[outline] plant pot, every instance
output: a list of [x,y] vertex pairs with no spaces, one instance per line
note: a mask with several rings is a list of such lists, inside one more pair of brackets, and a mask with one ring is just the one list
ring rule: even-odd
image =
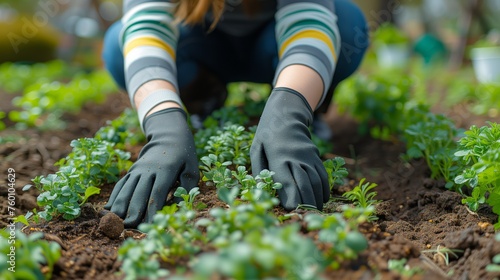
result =
[[481,48],[473,48],[471,51],[471,57],[476,77],[479,82],[484,83],[500,83],[500,47],[483,47]]
[[388,68],[400,68],[406,66],[408,62],[409,58],[409,50],[407,44],[396,44],[392,45],[380,45],[376,51],[378,63],[381,67]]

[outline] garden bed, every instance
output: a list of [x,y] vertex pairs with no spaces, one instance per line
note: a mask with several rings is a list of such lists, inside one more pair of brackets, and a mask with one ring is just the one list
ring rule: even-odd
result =
[[[389,260],[407,259],[410,268],[420,267],[423,272],[414,275],[411,279],[490,279],[500,277],[500,273],[486,272],[485,268],[500,251],[500,242],[495,242],[493,225],[498,218],[485,206],[476,213],[471,212],[461,202],[461,196],[455,192],[447,191],[444,186],[445,182],[431,179],[429,170],[423,159],[406,161],[401,158],[406,148],[401,141],[383,141],[360,135],[357,122],[332,108],[326,119],[334,132],[332,153],[326,154],[324,158],[344,157],[349,174],[349,183],[333,191],[332,196],[340,196],[363,178],[378,185],[376,198],[383,201],[377,207],[378,221],[362,224],[360,230],[368,240],[369,246],[356,260],[343,262],[338,270],[326,270],[323,276],[327,279],[374,279],[379,275],[384,279],[401,279],[401,273],[387,270]],[[77,138],[90,137],[109,120],[116,118],[128,104],[126,95],[117,93],[110,96],[104,104],[86,104],[77,115],[63,115],[70,125],[63,131],[16,130],[9,128],[0,133],[0,137],[19,139],[0,146],[0,168],[7,179],[7,169],[12,168],[16,171],[16,215],[24,214],[36,207],[37,192],[34,188],[27,192],[22,191],[23,186],[30,183],[33,177],[56,172],[54,163],[71,152],[70,141]],[[71,222],[59,219],[24,227],[22,231],[28,234],[39,231],[45,233],[44,239],[58,243],[62,249],[62,255],[54,268],[53,279],[121,279],[116,274],[120,269],[120,264],[117,260],[117,252],[126,237],[142,238],[143,234],[135,230],[125,230],[118,238],[110,238],[109,228],[105,228],[99,219],[105,214],[102,210],[113,188],[113,183],[101,187],[101,193],[93,197],[83,206],[81,216]],[[460,127],[467,128],[473,124],[485,126],[485,120],[500,121],[470,114],[465,107],[459,105],[446,112]],[[212,207],[226,207],[218,198],[214,188],[203,184],[200,189],[201,194],[195,198],[208,206],[200,215],[206,215]],[[8,216],[6,205],[0,205],[1,228],[5,227]],[[443,247],[460,250],[454,255],[437,254],[436,250]],[[10,104],[11,95],[0,93],[0,104]],[[137,156],[140,146],[129,147],[133,161]],[[163,264],[174,271],[179,263]],[[2,190],[1,196],[7,197],[7,192]],[[182,265],[188,261],[180,259]],[[285,212],[277,208],[278,213]],[[301,215],[303,210],[296,210]],[[0,108],[5,111],[10,108]]]

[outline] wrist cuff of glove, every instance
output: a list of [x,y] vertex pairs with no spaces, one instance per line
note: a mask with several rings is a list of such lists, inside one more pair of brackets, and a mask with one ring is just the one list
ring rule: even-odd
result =
[[276,87],[278,88],[274,88],[272,94],[276,94],[278,92],[282,93],[286,93],[293,94],[299,97],[304,103],[307,108],[312,115],[313,113],[313,111],[307,100],[302,94],[295,90],[287,87]]
[[164,115],[175,112],[179,112],[182,113],[182,114],[185,119],[187,119],[187,115],[185,111],[182,109],[181,108],[173,107],[174,108],[169,108],[163,109],[159,111],[153,113],[145,118],[143,123],[144,129],[145,131],[146,129],[148,120]]
[[178,94],[170,90],[166,89],[159,89],[151,92],[149,96],[144,99],[141,104],[137,109],[137,111],[141,127],[144,131],[144,120],[147,114],[156,106],[164,102],[172,102],[176,103],[181,107],[183,107],[183,104]]

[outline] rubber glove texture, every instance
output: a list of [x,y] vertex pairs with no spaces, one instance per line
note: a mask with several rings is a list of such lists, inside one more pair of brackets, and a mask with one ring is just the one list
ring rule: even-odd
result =
[[288,210],[294,210],[300,203],[322,210],[323,204],[328,201],[330,193],[327,174],[316,146],[312,143],[309,127],[313,119],[313,112],[306,100],[299,92],[289,88],[280,87],[273,90],[266,104],[258,125],[250,151],[253,174],[258,174],[263,168],[276,172],[273,176],[274,181],[282,183],[283,187],[278,192],[282,206]]
[[188,191],[197,186],[200,177],[194,141],[193,137],[186,120],[186,114],[181,108],[170,108],[156,112],[145,118],[144,127],[148,142],[142,149],[137,160],[132,166],[128,172],[115,186],[108,202],[104,208],[113,212],[123,219],[126,228],[136,228],[141,222],[152,222],[154,214],[164,206],[169,192],[173,189],[177,182]]

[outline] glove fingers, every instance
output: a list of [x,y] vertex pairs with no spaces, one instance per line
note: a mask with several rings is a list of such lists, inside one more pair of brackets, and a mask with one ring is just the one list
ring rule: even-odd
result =
[[265,169],[269,169],[268,159],[263,146],[261,143],[256,143],[254,142],[251,147],[250,152],[251,163],[252,169],[252,173],[255,175],[259,175],[257,174],[261,171]]
[[176,180],[177,176],[171,176],[177,173],[167,173],[164,177],[160,178],[158,177],[152,186],[151,195],[147,200],[148,207],[146,211],[145,218],[146,222],[152,222],[155,214],[165,206],[168,194],[174,185]]
[[315,202],[316,202],[315,206],[320,210],[322,209],[324,196],[323,189],[322,180],[316,168],[309,166],[302,166],[302,168],[307,174],[309,178],[309,181],[311,185],[311,190],[313,193]]
[[115,199],[112,204],[110,210],[111,211],[123,219],[125,217],[128,210],[129,203],[132,196],[136,187],[137,182],[139,181],[140,177],[131,175],[127,178],[126,182],[124,181],[123,185],[117,194]]
[[[311,183],[309,175],[301,166],[297,165],[291,167],[292,169],[293,177],[297,185],[296,187],[298,190],[300,198],[300,203],[316,207],[318,206],[315,195],[314,189]],[[313,176],[317,174],[314,171],[314,175],[310,174]]]
[[180,186],[184,188],[189,192],[194,187],[198,186],[200,178],[200,174],[199,169],[197,163],[193,164],[189,164],[184,167],[181,172],[180,177],[179,175]]
[[130,204],[129,205],[127,213],[124,222],[125,227],[130,228],[135,228],[142,222],[146,212],[146,209],[148,206],[151,195],[151,190],[153,186],[155,180],[155,176],[142,176],[138,182],[137,181],[136,191],[132,194],[130,199],[125,202]]
[[295,182],[294,177],[291,171],[291,166],[285,166],[285,168],[281,168],[274,169],[275,175],[273,176],[274,182],[278,182],[282,184],[282,188],[278,190],[279,198],[282,206],[287,210],[293,210],[297,207],[299,203],[302,203],[301,197],[299,191]]
[[316,170],[321,180],[321,184],[319,185],[318,186],[319,189],[320,185],[322,190],[323,196],[323,202],[325,203],[329,201],[330,197],[330,188],[328,180],[328,173],[327,173],[325,168],[322,163],[316,165]]
[[128,173],[121,179],[116,183],[109,198],[107,204],[103,207],[107,210],[110,210],[113,204],[124,185],[129,178],[130,177],[130,173]]

